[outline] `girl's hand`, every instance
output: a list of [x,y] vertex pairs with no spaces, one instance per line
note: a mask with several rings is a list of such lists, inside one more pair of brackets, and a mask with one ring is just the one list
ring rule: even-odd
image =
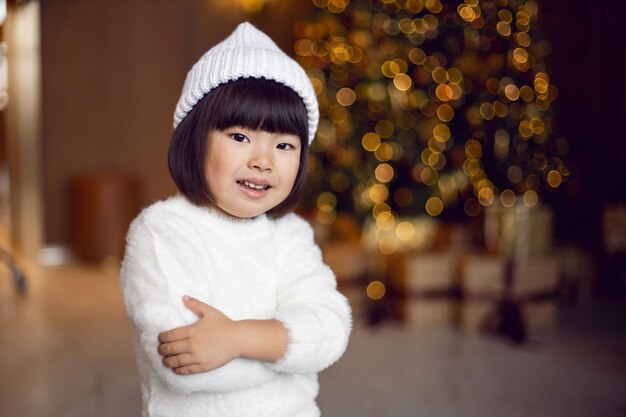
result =
[[210,371],[226,364],[240,355],[236,334],[237,324],[220,311],[198,300],[185,296],[183,300],[184,305],[198,316],[199,320],[193,324],[173,329],[159,334],[159,343],[158,351],[163,357],[163,364],[178,374],[183,375]]

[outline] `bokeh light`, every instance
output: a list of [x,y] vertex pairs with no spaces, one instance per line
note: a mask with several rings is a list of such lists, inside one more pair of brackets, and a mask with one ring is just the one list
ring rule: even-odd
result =
[[445,220],[447,215],[477,217],[489,206],[514,207],[521,204],[531,208],[541,203],[545,193],[557,192],[567,184],[575,184],[566,163],[569,146],[566,138],[554,137],[553,102],[560,97],[544,62],[551,49],[538,29],[538,6],[533,0],[462,1],[453,5],[436,0],[313,0],[320,11],[310,20],[294,24],[296,58],[308,72],[319,102],[320,120],[317,138],[312,144],[308,171],[313,187],[312,196],[305,199],[319,220],[332,225],[340,211],[361,219],[366,217],[387,234],[376,237],[379,251],[393,254],[415,231],[406,219],[424,214]]

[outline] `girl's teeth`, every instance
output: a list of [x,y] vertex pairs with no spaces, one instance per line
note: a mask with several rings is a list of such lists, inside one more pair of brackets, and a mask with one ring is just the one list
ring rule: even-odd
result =
[[267,188],[269,186],[265,185],[259,185],[252,183],[248,181],[243,181],[243,184],[248,187],[254,189],[259,190],[263,190]]

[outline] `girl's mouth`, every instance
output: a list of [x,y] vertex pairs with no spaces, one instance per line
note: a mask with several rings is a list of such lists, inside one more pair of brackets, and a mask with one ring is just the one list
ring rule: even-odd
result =
[[259,184],[256,184],[247,180],[240,180],[236,182],[241,186],[254,190],[266,190],[270,188],[271,187],[267,184],[263,185]]

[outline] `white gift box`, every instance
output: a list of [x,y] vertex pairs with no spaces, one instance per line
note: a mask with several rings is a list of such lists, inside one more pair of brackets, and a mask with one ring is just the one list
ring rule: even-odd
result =
[[391,277],[390,281],[399,295],[399,305],[404,323],[410,326],[421,327],[447,326],[452,324],[456,315],[457,297],[456,299],[458,255],[450,252],[427,253],[408,252],[393,255],[388,258],[388,265]]

